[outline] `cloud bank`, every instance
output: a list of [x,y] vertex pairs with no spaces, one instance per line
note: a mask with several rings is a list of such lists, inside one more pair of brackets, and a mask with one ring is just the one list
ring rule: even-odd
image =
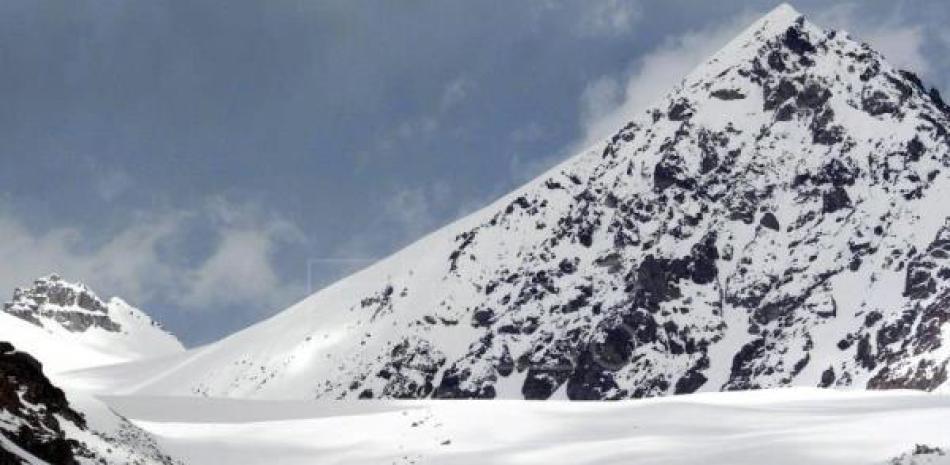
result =
[[[131,222],[102,241],[93,239],[88,233],[76,228],[63,227],[40,231],[31,230],[11,209],[0,209],[0,263],[0,289],[11,290],[15,287],[27,285],[37,277],[55,272],[73,280],[81,280],[106,296],[117,295],[147,309],[151,305],[174,306],[183,311],[224,311],[233,303],[260,308],[262,313],[301,295],[304,283],[299,279],[281,279],[274,261],[275,252],[284,245],[304,241],[303,236],[293,224],[253,206],[236,204],[220,199],[212,199],[193,209],[138,214]],[[201,234],[202,250],[181,249],[176,246]]]

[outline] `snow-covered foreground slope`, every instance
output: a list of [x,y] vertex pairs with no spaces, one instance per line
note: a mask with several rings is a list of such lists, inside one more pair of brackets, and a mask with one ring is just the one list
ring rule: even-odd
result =
[[176,465],[175,461],[160,451],[148,434],[117,415],[103,403],[88,393],[72,391],[67,395],[46,376],[40,363],[29,354],[18,350],[7,342],[0,342],[0,465],[17,465],[27,463],[33,465],[51,464],[56,465]]
[[912,74],[891,67],[880,54],[840,32],[821,29],[784,5],[751,26],[653,106],[636,115],[612,137],[481,210],[426,237],[389,258],[323,290],[269,320],[169,362],[111,375],[127,382],[123,389],[147,393],[259,398],[454,398],[609,399],[794,385],[936,390],[947,386],[950,352],[944,342],[950,329],[950,108]]
[[0,314],[0,341],[6,341],[41,360],[48,375],[71,370],[122,363],[142,359],[158,357],[183,352],[184,348],[176,338],[164,330],[142,311],[115,297],[105,302],[83,284],[68,282],[55,275],[37,279],[31,287],[15,289],[11,300],[3,305],[3,310]]
[[154,435],[163,448],[191,465],[297,464],[346,465],[424,464],[453,465],[554,464],[773,465],[883,465],[906,453],[904,464],[950,464],[936,453],[909,458],[919,444],[930,448],[950,445],[950,396],[914,393],[848,393],[811,389],[787,389],[752,392],[703,394],[611,403],[500,401],[421,401],[303,402],[184,398],[114,397],[106,399],[111,406]]

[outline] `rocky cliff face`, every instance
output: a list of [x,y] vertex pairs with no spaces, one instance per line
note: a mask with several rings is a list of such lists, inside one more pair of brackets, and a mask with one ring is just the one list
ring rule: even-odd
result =
[[61,421],[71,423],[78,428],[85,428],[85,418],[70,407],[62,390],[55,387],[43,373],[41,364],[28,354],[15,351],[12,345],[0,341],[0,372],[4,375],[0,381],[0,413],[4,427],[1,432],[8,439],[25,451],[47,462],[68,465],[76,464],[74,449],[79,449],[79,442],[67,439],[60,425]]
[[41,363],[27,353],[18,351],[9,343],[0,341],[0,435],[0,463],[12,465],[38,463],[37,459],[49,464],[70,465],[108,463],[112,464],[173,465],[177,462],[162,453],[146,433],[118,416],[108,422],[116,426],[113,432],[97,430],[90,427],[84,415],[71,406],[65,393],[51,382],[44,373]]
[[117,322],[110,318],[108,306],[84,285],[66,282],[56,274],[35,281],[32,287],[24,289],[18,288],[14,290],[12,301],[4,304],[3,311],[41,327],[47,324],[58,324],[70,332],[83,332],[93,327],[99,328],[110,332],[119,332],[122,328]]
[[227,396],[365,398],[386,397],[611,399],[792,385],[885,388],[947,389],[948,282],[950,165],[950,108],[912,73],[892,68],[879,53],[841,32],[822,30],[785,5],[760,20],[687,77],[660,102],[638,115],[603,144],[571,159],[485,209],[439,231],[378,264],[320,292],[274,318],[188,356],[190,363],[151,381],[146,390]]

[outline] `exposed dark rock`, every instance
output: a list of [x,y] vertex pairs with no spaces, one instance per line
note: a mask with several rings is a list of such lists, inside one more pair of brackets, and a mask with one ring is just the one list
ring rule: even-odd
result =
[[937,88],[931,88],[928,93],[932,101],[938,109],[939,109],[945,114],[950,115],[950,105],[946,104]]
[[842,130],[841,126],[831,124],[834,119],[834,112],[830,108],[826,108],[815,115],[809,128],[811,130],[813,142],[817,144],[828,145],[832,145],[843,141]]
[[776,231],[780,231],[780,226],[778,221],[774,214],[770,212],[766,212],[760,220],[760,224],[764,227]]
[[907,156],[909,161],[915,162],[919,161],[926,150],[919,138],[915,136],[907,145]]
[[433,381],[436,374],[445,363],[445,358],[443,354],[432,347],[428,341],[405,339],[391,349],[389,360],[376,376],[387,381],[380,395],[389,398],[419,398],[426,397],[434,391]]
[[759,387],[751,381],[754,377],[754,366],[756,361],[762,357],[766,349],[764,339],[758,338],[744,345],[735,355],[733,359],[730,376],[730,381],[722,388],[731,390],[756,388]]
[[777,86],[773,88],[767,86],[764,88],[765,94],[764,101],[764,109],[769,111],[774,110],[787,101],[797,95],[797,89],[794,83],[786,79],[782,79]]
[[823,196],[823,205],[822,209],[824,213],[832,213],[845,208],[851,208],[851,201],[845,189],[841,187],[835,187],[830,192],[826,192]]
[[935,240],[929,245],[927,250],[910,261],[907,268],[903,295],[914,300],[925,299],[937,293],[938,283],[942,283],[950,279],[950,232],[950,228],[945,226],[940,232]]
[[490,309],[481,308],[474,311],[472,317],[472,326],[476,327],[480,327],[489,326],[494,322],[494,312]]
[[433,395],[434,398],[447,399],[490,399],[495,398],[496,393],[493,385],[485,383],[467,388],[463,388],[463,381],[474,377],[468,368],[460,369],[453,367],[444,374],[441,382]]
[[[622,364],[626,361],[622,354],[610,352],[616,350],[625,350],[619,347],[629,343],[629,335],[619,335],[620,340],[626,338],[626,342],[607,340],[598,347],[589,349],[581,353],[578,361],[567,382],[566,393],[570,400],[612,400],[621,398],[626,395],[626,391],[620,390],[614,379],[610,368],[612,363]],[[606,361],[598,357],[606,357],[614,360]],[[626,349],[628,355],[630,349]]]
[[873,116],[879,116],[885,114],[893,114],[898,112],[899,108],[898,104],[890,99],[889,95],[879,90],[874,90],[864,95],[862,99],[862,109]]
[[693,112],[691,107],[688,102],[684,101],[680,101],[673,104],[670,108],[668,114],[668,118],[673,121],[683,121],[688,119],[692,116]]
[[715,98],[728,101],[733,100],[737,100],[747,98],[741,91],[734,89],[719,89],[714,91],[710,95]]
[[695,370],[691,370],[678,380],[675,386],[675,394],[686,394],[693,393],[700,389],[708,380],[700,371]]
[[796,96],[796,103],[799,108],[807,108],[813,110],[817,110],[825,105],[831,96],[832,95],[830,90],[816,83],[811,83],[804,87],[803,91]]
[[43,372],[41,363],[26,353],[15,351],[12,345],[0,342],[0,371],[3,375],[0,379],[0,410],[18,419],[20,423],[19,427],[14,429],[6,429],[0,424],[0,433],[19,447],[37,457],[50,463],[69,465],[77,464],[75,452],[84,450],[81,444],[74,440],[68,439],[63,431],[60,421],[66,421],[81,429],[86,427],[85,420],[81,414],[71,408],[63,391],[53,385]]
[[767,61],[771,69],[780,72],[785,72],[788,68],[785,63],[785,60],[781,51],[777,50],[773,50],[767,57]]
[[622,271],[624,267],[624,262],[622,256],[618,253],[614,252],[595,260],[595,265],[607,268],[609,273],[616,273]]
[[784,38],[784,43],[789,50],[799,55],[804,55],[810,53],[815,53],[817,50],[801,32],[800,27],[792,26],[787,29]]
[[655,165],[654,172],[654,189],[659,192],[662,192],[671,186],[677,186],[683,189],[690,190],[695,187],[695,180],[687,176],[681,165],[682,161],[677,154],[669,154],[669,156],[665,156],[660,162]]
[[796,109],[795,105],[789,104],[785,104],[778,109],[775,114],[775,119],[778,121],[791,121],[795,115]]
[[527,400],[547,400],[569,378],[573,370],[573,363],[571,359],[562,354],[552,353],[546,355],[539,364],[531,366],[528,370],[522,389],[522,395]]

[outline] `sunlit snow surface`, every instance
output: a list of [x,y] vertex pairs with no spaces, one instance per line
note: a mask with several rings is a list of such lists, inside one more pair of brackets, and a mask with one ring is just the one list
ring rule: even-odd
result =
[[[715,393],[610,403],[503,401],[412,401],[296,402],[168,397],[105,397],[107,404],[155,436],[165,451],[189,464],[362,464],[560,464],[756,464],[884,464],[921,444],[950,445],[950,396],[904,392],[855,393],[796,388],[735,393]],[[943,464],[947,458],[933,457],[910,463]]]

